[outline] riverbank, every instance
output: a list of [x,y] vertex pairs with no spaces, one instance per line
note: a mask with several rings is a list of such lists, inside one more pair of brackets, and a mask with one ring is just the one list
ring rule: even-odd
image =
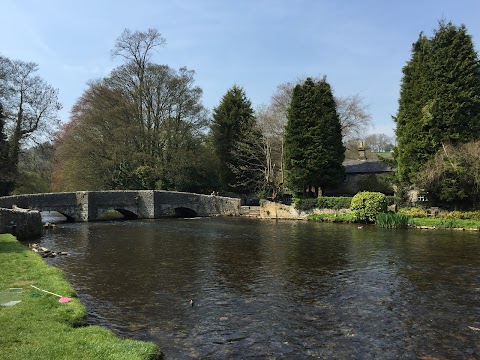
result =
[[[458,219],[449,219],[438,217],[422,218],[414,217],[409,220],[408,227],[422,229],[448,229],[459,230],[480,231],[480,220]],[[335,222],[352,223],[356,221],[352,214],[340,213],[338,214],[311,214],[307,216],[307,220],[329,222]]]
[[[61,270],[47,265],[40,256],[30,251],[18,242],[11,234],[0,234],[0,305],[0,324],[0,358],[4,360],[35,359],[139,359],[161,359],[161,353],[156,344],[119,338],[109,331],[98,326],[85,326],[86,309],[75,296],[75,292],[65,279]],[[60,303],[58,297],[35,289],[30,285],[70,298],[70,302]]]

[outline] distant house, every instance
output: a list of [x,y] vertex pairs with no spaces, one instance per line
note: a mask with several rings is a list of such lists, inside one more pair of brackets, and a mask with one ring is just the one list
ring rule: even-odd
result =
[[379,191],[387,194],[388,195],[393,195],[393,190],[385,181],[384,176],[395,172],[395,169],[377,159],[367,159],[365,152],[365,149],[362,142],[359,147],[359,158],[352,160],[346,160],[342,163],[345,169],[345,175],[344,182],[333,191],[337,195],[341,195],[350,196],[355,194],[360,191]]

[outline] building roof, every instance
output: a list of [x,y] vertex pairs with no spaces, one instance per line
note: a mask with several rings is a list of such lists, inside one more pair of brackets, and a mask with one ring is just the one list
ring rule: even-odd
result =
[[394,172],[395,169],[384,163],[376,159],[366,159],[362,160],[346,160],[342,163],[345,168],[345,174],[356,174],[379,173],[385,173]]

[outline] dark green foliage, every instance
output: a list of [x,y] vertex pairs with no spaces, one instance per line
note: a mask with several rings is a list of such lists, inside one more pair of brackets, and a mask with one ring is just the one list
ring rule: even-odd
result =
[[355,195],[352,199],[350,209],[355,217],[357,221],[368,222],[374,222],[376,218],[377,214],[387,211],[387,202],[386,197],[384,194],[377,192],[360,192]]
[[256,123],[251,103],[247,98],[244,91],[241,87],[234,85],[222,98],[221,103],[214,110],[211,128],[212,132],[212,141],[215,152],[219,160],[219,173],[223,190],[231,190],[241,192],[247,192],[255,190],[250,187],[251,184],[245,183],[245,179],[259,177],[258,172],[254,170],[254,166],[247,166],[245,159],[250,158],[256,163],[254,155],[258,153],[256,149],[256,138],[261,136],[256,127]]
[[472,40],[464,25],[457,27],[442,20],[433,37],[429,38],[422,34],[413,46],[411,59],[403,69],[403,75],[398,113],[395,119],[396,125],[397,146],[395,156],[398,166],[398,175],[401,182],[413,183],[415,174],[438,150],[445,143],[459,143],[472,141],[480,138],[480,62],[474,48]]
[[350,208],[352,197],[319,197],[317,200],[317,204],[318,208],[322,209],[326,208],[327,209],[346,209]]
[[352,197],[321,197],[315,198],[295,198],[293,202],[294,202],[294,207],[299,210],[310,210],[314,208],[325,209],[346,209],[350,208]]
[[317,207],[317,199],[315,198],[297,198],[293,200],[293,205],[295,209],[304,211],[307,210],[311,210]]
[[288,120],[285,131],[285,159],[286,179],[291,189],[295,191],[303,191],[304,195],[312,186],[318,196],[319,189],[324,190],[329,187],[333,187],[343,180],[344,169],[342,165],[345,151],[342,141],[341,127],[330,85],[327,82],[325,78],[317,82],[308,77],[304,84],[294,87],[291,103],[288,112]]
[[358,191],[366,191],[381,192],[385,194],[393,194],[394,192],[391,185],[388,180],[389,175],[379,174],[369,174],[360,178],[357,183]]

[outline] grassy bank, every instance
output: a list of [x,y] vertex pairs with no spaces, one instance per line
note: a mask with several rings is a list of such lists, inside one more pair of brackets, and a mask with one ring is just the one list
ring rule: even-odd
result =
[[480,220],[464,219],[459,219],[436,217],[424,217],[420,218],[410,218],[410,225],[418,227],[445,228],[469,229],[480,230]]
[[[83,326],[86,310],[75,296],[74,291],[65,279],[62,272],[58,269],[47,265],[42,258],[24,247],[11,235],[0,234],[0,291],[3,297],[10,294],[10,288],[22,289],[20,294],[16,295],[21,302],[11,306],[0,306],[0,359],[7,360],[34,359],[155,359],[159,357],[160,352],[156,344],[118,338],[112,332],[97,326]],[[69,303],[59,303],[59,298],[34,289],[30,284],[73,299]]]
[[[410,227],[438,229],[459,229],[476,230],[480,231],[480,220],[447,218],[437,217],[410,217],[404,216],[408,220],[402,219],[401,224],[398,224],[397,221],[393,221],[392,224],[388,224],[388,219],[380,224],[376,224],[385,227]],[[308,215],[307,219],[311,220],[327,222],[335,222],[352,223],[356,221],[352,214],[344,213],[340,213],[338,214],[314,214]]]

